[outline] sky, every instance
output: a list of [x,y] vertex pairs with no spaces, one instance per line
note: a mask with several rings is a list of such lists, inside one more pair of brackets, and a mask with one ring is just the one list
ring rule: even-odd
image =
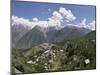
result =
[[26,19],[29,21],[36,21],[34,22],[39,21],[37,22],[41,21],[40,24],[42,21],[49,22],[50,24],[54,22],[55,22],[55,26],[57,24],[62,24],[60,23],[72,25],[74,24],[75,25],[80,25],[86,27],[87,27],[91,28],[96,27],[92,25],[94,24],[95,26],[96,15],[95,16],[96,12],[96,7],[94,6],[86,5],[82,5],[66,4],[51,3],[47,3],[31,2],[26,2],[20,1],[22,2],[18,1],[12,0],[12,14],[13,18],[16,18],[17,16],[17,19],[22,18],[23,20]]

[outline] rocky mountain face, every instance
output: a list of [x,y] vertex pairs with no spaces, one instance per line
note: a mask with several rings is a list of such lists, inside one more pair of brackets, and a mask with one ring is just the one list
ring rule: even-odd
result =
[[72,26],[68,26],[56,32],[54,38],[53,37],[53,42],[60,42],[64,40],[69,40],[83,36],[90,32],[90,30],[85,28],[80,28]]
[[41,29],[41,27],[37,26],[35,27],[24,35],[18,42],[16,45],[17,48],[29,48],[35,45],[38,45],[39,44],[47,41],[46,34],[44,30],[46,29]]
[[18,48],[22,48],[25,49],[30,48],[37,45],[44,43],[45,43],[60,42],[64,40],[70,40],[75,38],[80,37],[90,32],[90,30],[85,28],[81,28],[74,26],[67,26],[58,30],[58,29],[55,28],[57,27],[45,27],[35,26],[34,28],[30,29],[28,29],[24,27],[17,27],[19,28],[15,27],[15,29],[13,26],[12,31],[12,43],[13,43],[16,45],[12,47]]
[[29,27],[21,25],[22,24],[18,25],[15,24],[11,26],[11,35],[12,41],[11,39],[12,43],[12,47],[15,47],[19,39],[21,39],[23,35],[27,33],[30,29]]

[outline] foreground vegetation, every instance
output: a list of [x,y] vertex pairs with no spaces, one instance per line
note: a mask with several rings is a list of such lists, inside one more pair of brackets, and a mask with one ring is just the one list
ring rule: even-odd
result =
[[44,43],[38,46],[32,47],[34,48],[26,49],[12,49],[12,73],[16,73],[15,69],[19,70],[21,74],[22,73],[27,73],[42,72],[59,71],[65,71],[74,70],[78,70],[95,69],[96,67],[96,47],[95,32],[92,32],[87,35],[81,38],[70,40],[66,40],[62,42],[58,43]]

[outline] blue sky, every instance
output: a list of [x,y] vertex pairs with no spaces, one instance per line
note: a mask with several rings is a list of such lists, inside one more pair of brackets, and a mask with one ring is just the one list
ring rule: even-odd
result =
[[[86,18],[88,22],[89,21],[90,23],[90,21],[95,19],[95,6],[85,6],[83,5],[84,6],[80,5],[64,4],[59,4],[51,3],[53,4],[47,3],[43,3],[29,2],[20,2],[16,1],[18,2],[13,1],[12,6],[12,15],[16,15],[17,16],[26,18],[30,19],[34,17],[37,17],[41,20],[47,20],[47,18],[51,16],[53,11],[59,10],[60,7],[63,7],[67,9],[70,9],[79,20],[83,18]],[[51,9],[50,13],[49,11],[48,13],[48,9]],[[44,16],[45,15],[47,16]]]
[[[86,22],[88,22],[88,23],[94,20],[95,20],[96,8],[95,6],[83,5],[78,5],[68,4],[64,4],[50,3],[46,3],[32,2],[24,2],[20,1],[22,2],[17,1],[17,2],[14,0],[12,2],[12,15],[14,16],[23,17],[27,19],[31,19],[30,20],[34,17],[36,17],[40,20],[48,20],[49,17],[51,17],[53,12],[55,11],[59,11],[59,8],[62,7],[63,7],[67,10],[71,10],[71,12],[75,15],[77,19],[72,22],[72,23],[76,24],[80,22],[82,19],[86,18]],[[51,9],[50,10],[50,11],[47,10]]]

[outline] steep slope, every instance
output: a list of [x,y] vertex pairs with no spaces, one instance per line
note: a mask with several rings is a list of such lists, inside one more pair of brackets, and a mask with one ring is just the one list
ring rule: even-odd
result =
[[18,42],[18,40],[22,38],[22,36],[30,30],[30,28],[26,26],[20,24],[20,25],[15,24],[11,26],[11,37],[12,41],[11,39],[12,45],[12,47],[15,47],[17,42]]
[[91,31],[91,32],[84,36],[84,38],[87,38],[92,40],[96,39],[96,31]]
[[56,33],[58,30],[54,27],[49,27],[47,31],[47,35],[46,33],[48,41],[48,42],[52,42],[54,38]]
[[56,32],[54,38],[53,37],[53,42],[59,42],[65,40],[75,39],[75,38],[83,36],[90,32],[90,30],[85,28],[81,28],[73,26],[66,26],[66,27]]
[[84,28],[80,28],[73,26],[72,27],[68,26],[59,30],[55,30],[57,29],[53,27],[43,28],[45,27],[36,26],[35,27],[24,35],[18,42],[16,46],[16,48],[30,48],[36,45],[37,45],[48,42],[49,43],[56,42],[60,42],[66,39],[67,40],[72,39],[83,36],[84,35],[90,32],[90,30]]
[[46,33],[45,29],[46,31],[45,27],[44,29],[38,26],[35,27],[24,35],[18,42],[16,46],[18,48],[29,48],[35,45],[37,45],[41,43],[47,42]]

